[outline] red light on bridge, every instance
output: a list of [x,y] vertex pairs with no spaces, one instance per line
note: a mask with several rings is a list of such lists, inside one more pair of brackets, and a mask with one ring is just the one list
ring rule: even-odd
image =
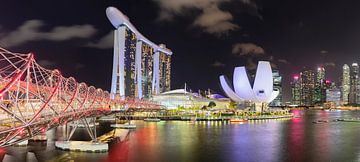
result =
[[24,128],[19,128],[19,135],[23,135],[24,133]]
[[299,78],[299,76],[298,75],[294,75],[293,78],[294,80],[298,80]]

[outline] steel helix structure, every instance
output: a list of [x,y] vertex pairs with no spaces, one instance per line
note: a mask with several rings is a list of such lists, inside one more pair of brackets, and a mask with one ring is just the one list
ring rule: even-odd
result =
[[111,99],[109,92],[103,90],[86,84],[77,82],[75,78],[71,77],[64,77],[59,70],[50,70],[41,66],[36,62],[32,53],[24,54],[11,52],[0,47],[0,147],[3,147],[15,144],[39,134],[46,132],[48,129],[84,118],[93,117],[97,117],[110,114],[116,111],[132,111],[157,110],[161,108],[161,105],[148,101],[131,98],[119,98]]

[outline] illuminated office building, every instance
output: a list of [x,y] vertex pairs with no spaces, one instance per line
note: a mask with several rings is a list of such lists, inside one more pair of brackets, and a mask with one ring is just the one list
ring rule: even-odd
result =
[[326,90],[326,102],[332,102],[336,105],[334,106],[340,106],[341,100],[341,90],[335,87],[332,87]]
[[353,63],[350,70],[350,83],[349,100],[349,104],[358,104],[359,102],[359,67],[357,63]]
[[[159,83],[159,87],[160,93],[168,91],[170,91],[171,75],[171,56],[161,52],[158,54],[160,54],[159,59],[160,57],[159,64],[159,79],[160,79]],[[162,44],[161,46],[164,48],[166,48],[166,46]]]
[[318,67],[317,70],[316,75],[314,97],[314,103],[320,104],[325,102],[326,100],[326,89],[324,83],[325,85],[325,68],[323,67]]
[[141,81],[140,79],[141,85],[139,88],[142,88],[142,94],[144,98],[149,98],[152,94],[153,73],[154,52],[152,47],[146,44],[143,44],[142,46],[141,61],[141,71],[139,75],[141,75]]
[[348,65],[346,64],[344,64],[343,68],[342,77],[341,82],[342,80],[341,87],[341,101],[343,105],[345,105],[349,103],[349,99],[350,85],[350,69]]
[[301,102],[301,85],[299,75],[295,75],[294,77],[293,75],[293,79],[291,83],[291,89],[292,99],[291,104],[295,105],[299,105],[301,104],[300,100]]
[[[137,40],[135,34],[128,29],[126,29],[125,32],[125,41],[124,60],[124,71],[125,71],[124,75],[125,81],[124,85],[125,89],[125,96],[129,96],[134,97],[135,95],[135,58],[136,42]],[[122,30],[124,29],[119,29]]]
[[315,75],[313,71],[311,70],[305,70],[300,73],[301,92],[300,103],[300,105],[305,106],[313,106],[314,104],[314,98],[315,80]]

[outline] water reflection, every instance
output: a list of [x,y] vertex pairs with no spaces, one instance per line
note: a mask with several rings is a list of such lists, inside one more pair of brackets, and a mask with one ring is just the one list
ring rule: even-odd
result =
[[[104,161],[108,162],[119,161],[222,161],[360,161],[360,123],[342,122],[336,122],[332,120],[339,118],[360,117],[360,111],[335,112],[317,111],[307,111],[297,110],[293,112],[299,118],[275,120],[250,121],[243,123],[215,122],[210,122],[202,121],[193,123],[181,121],[163,121],[156,123],[138,121],[134,122],[137,126],[136,130],[130,132],[129,136],[122,142],[115,140],[109,144],[110,148],[109,153],[98,154],[94,153],[82,153],[61,151],[54,148],[53,143],[54,139],[60,139],[63,132],[62,128],[55,129],[52,135],[53,139],[43,143],[36,142],[27,147],[8,147],[7,152],[11,155],[12,159],[7,157],[5,160],[22,161],[26,160],[31,161],[36,159],[40,161]],[[74,139],[79,140],[84,140],[89,139],[85,130],[75,133]],[[112,130],[109,126],[109,123],[103,123],[99,128],[99,133],[105,133]],[[318,120],[325,120],[329,123],[312,123]]]
[[[234,161],[328,161],[332,160],[339,161],[356,161],[360,152],[358,141],[360,136],[359,132],[360,124],[341,122],[332,122],[332,120],[341,117],[356,117],[360,115],[360,112],[337,112],[315,111],[304,111],[299,110],[294,111],[295,115],[301,117],[285,120],[275,120],[253,121],[245,123],[235,124],[223,122],[197,122],[194,124],[176,121],[164,122],[160,124],[151,125],[139,122],[138,125],[145,124],[132,133],[127,144],[129,149],[129,155],[127,160],[132,161]],[[330,123],[316,124],[312,123],[317,120],[328,120]],[[139,155],[142,154],[146,156],[136,156],[136,151]],[[149,135],[144,135],[146,131]]]

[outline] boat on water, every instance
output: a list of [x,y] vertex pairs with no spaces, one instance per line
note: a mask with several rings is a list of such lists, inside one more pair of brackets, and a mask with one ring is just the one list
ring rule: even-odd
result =
[[190,122],[193,123],[194,123],[198,120],[197,119],[196,117],[192,117],[191,119],[190,117]]
[[344,111],[348,111],[349,110],[336,109],[325,109],[324,111],[338,112]]
[[246,119],[233,118],[233,119],[228,120],[231,122],[246,122],[248,120]]
[[342,119],[342,121],[347,122],[360,122],[360,118],[351,118],[347,119]]
[[160,119],[158,118],[145,118],[144,121],[149,122],[160,122]]
[[318,121],[313,121],[314,125],[315,124],[328,123],[330,121],[326,120],[316,120]]

